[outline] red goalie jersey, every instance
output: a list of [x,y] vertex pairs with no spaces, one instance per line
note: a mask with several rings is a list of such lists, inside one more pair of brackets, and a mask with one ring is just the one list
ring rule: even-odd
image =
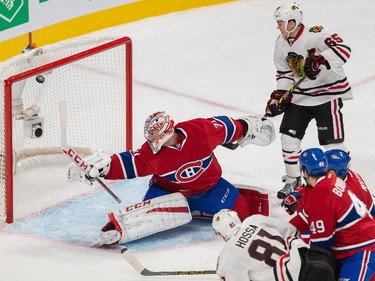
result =
[[220,116],[206,119],[202,118],[195,119],[179,123],[175,126],[175,131],[179,133],[180,142],[177,147],[167,146],[161,150],[157,154],[153,154],[148,143],[144,143],[141,148],[135,151],[128,151],[112,155],[111,169],[105,179],[128,179],[150,175],[153,175],[152,181],[166,189],[173,192],[179,191],[185,195],[191,195],[201,193],[210,189],[217,183],[221,176],[222,172],[221,168],[213,152],[216,147],[222,144],[236,141],[243,135],[243,128],[240,122],[227,116]]

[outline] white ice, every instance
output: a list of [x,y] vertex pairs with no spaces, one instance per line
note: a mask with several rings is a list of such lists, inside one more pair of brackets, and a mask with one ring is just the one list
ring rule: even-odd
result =
[[[274,42],[279,33],[272,15],[279,2],[272,0],[241,0],[233,2],[155,17],[89,34],[90,36],[103,35],[128,36],[134,41],[134,146],[138,147],[143,141],[142,126],[145,118],[151,113],[158,110],[166,110],[177,122],[192,118],[225,114],[237,117],[247,114],[262,114],[269,95],[275,86],[275,71],[272,58]],[[375,193],[375,177],[373,173],[375,165],[374,132],[375,117],[374,110],[375,68],[374,50],[375,44],[375,2],[371,0],[354,1],[348,0],[301,0],[305,15],[305,22],[309,25],[321,25],[340,34],[352,47],[352,56],[345,68],[353,89],[355,100],[345,102],[343,110],[346,128],[346,143],[352,154],[352,168],[361,174]],[[51,239],[6,231],[0,227],[0,281],[42,281],[47,280],[62,281],[71,280],[84,281],[147,280],[135,272],[122,258],[117,251],[93,248]],[[223,169],[223,176],[230,181],[264,188],[274,195],[281,186],[280,177],[284,174],[279,137],[268,147],[250,146],[232,151],[219,147],[216,152]],[[65,168],[43,167],[41,178],[36,179],[33,173],[26,173],[16,179],[16,216],[28,215],[36,204],[40,210],[93,191],[83,184],[55,185],[54,182],[65,182]],[[184,270],[215,269],[217,256],[223,244],[218,238],[180,247],[136,252],[138,259],[151,270]],[[312,122],[303,142],[303,148],[318,146],[315,124]],[[216,275],[206,276],[170,277],[154,278],[160,280],[220,280]],[[283,216],[275,203],[273,214]],[[282,118],[276,116],[273,120],[277,128]]]

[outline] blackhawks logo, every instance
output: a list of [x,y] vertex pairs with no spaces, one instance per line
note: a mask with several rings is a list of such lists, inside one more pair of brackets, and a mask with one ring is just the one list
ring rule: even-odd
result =
[[294,75],[298,77],[302,77],[304,74],[304,69],[305,61],[304,57],[294,52],[289,52],[287,58],[286,56],[286,60],[288,64]]
[[308,30],[311,32],[316,33],[323,31],[321,30],[323,30],[323,26],[314,26]]

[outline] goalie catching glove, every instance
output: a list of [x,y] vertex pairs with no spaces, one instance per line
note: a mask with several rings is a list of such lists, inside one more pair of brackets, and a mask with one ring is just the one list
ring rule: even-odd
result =
[[69,165],[68,170],[68,181],[72,182],[76,181],[80,181],[90,186],[93,185],[94,181],[99,177],[105,177],[108,173],[110,168],[111,158],[106,154],[101,151],[99,151],[94,154],[84,159],[85,163],[91,167],[87,174],[79,167],[73,163]]
[[249,144],[252,144],[260,146],[265,146],[271,144],[275,139],[275,130],[272,121],[268,120],[267,118],[254,116],[246,116],[238,119],[241,124],[242,124],[244,128],[244,132],[243,137],[239,138],[236,142],[242,147],[243,147]]

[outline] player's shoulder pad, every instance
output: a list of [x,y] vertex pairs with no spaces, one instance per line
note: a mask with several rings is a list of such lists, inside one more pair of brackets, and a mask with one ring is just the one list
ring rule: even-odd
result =
[[324,28],[323,26],[314,26],[310,28],[309,31],[310,32],[314,33],[318,33],[322,31]]

